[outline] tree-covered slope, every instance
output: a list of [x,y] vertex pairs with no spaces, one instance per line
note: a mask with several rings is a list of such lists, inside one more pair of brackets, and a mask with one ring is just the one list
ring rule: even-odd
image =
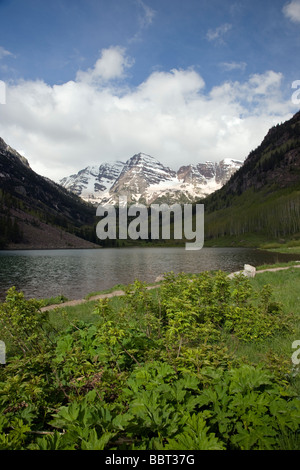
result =
[[239,237],[251,234],[255,234],[264,239],[279,239],[283,237],[291,238],[296,237],[300,234],[300,111],[289,120],[270,129],[260,146],[251,152],[242,166],[220,190],[201,201],[205,206],[205,236],[207,240],[223,237]]

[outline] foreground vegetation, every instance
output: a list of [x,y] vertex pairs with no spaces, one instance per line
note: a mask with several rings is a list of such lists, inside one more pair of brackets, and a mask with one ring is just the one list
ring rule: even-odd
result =
[[63,450],[72,449],[95,450],[107,449],[136,450],[140,449],[175,450],[229,450],[300,449],[300,383],[298,366],[292,363],[292,343],[300,338],[300,317],[299,294],[300,268],[275,273],[262,273],[250,280],[241,275],[231,280],[222,272],[193,275],[168,273],[160,287],[150,290],[139,281],[127,287],[126,295],[50,312],[40,312],[41,301],[27,299],[13,288],[8,291],[6,300],[0,307],[1,338],[7,345],[7,365],[0,368],[0,449]]

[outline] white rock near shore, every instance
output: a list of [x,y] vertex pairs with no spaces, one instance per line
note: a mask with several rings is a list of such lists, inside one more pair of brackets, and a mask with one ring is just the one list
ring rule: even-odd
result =
[[245,264],[244,266],[244,270],[235,272],[228,275],[228,276],[231,280],[234,276],[242,274],[247,277],[250,278],[254,278],[256,274],[256,268],[248,264]]

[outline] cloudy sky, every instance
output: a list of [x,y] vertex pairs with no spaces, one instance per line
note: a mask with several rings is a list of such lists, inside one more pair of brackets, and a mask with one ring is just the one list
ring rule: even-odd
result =
[[28,159],[33,170],[56,181],[89,166],[117,160],[125,161],[137,152],[146,152],[174,170],[184,164],[233,158],[242,160],[260,143],[270,127],[288,119],[300,109],[300,0],[51,0],[0,0],[0,137]]

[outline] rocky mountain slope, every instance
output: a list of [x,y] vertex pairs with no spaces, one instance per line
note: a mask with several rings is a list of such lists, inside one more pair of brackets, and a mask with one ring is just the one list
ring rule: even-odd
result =
[[90,241],[97,241],[91,228],[95,218],[94,208],[78,197],[47,178],[40,176],[31,169],[28,161],[9,146],[0,137],[0,248],[65,248],[74,247],[79,248],[95,246]]
[[125,164],[122,162],[116,162],[112,163],[104,163],[99,166],[89,166],[75,174],[64,178],[59,182],[62,186],[84,199],[93,201],[95,195],[104,194],[110,189],[120,174]]
[[228,180],[242,165],[241,161],[227,159],[217,163],[209,162],[193,165],[181,166],[178,171],[170,169],[151,156],[139,152],[125,162],[118,162],[102,164],[98,167],[88,167],[71,176],[64,178],[60,181],[61,185],[87,201],[99,204],[117,204],[119,196],[126,196],[129,203],[140,202],[148,205],[157,202],[192,202],[199,198],[207,195],[222,187]]

